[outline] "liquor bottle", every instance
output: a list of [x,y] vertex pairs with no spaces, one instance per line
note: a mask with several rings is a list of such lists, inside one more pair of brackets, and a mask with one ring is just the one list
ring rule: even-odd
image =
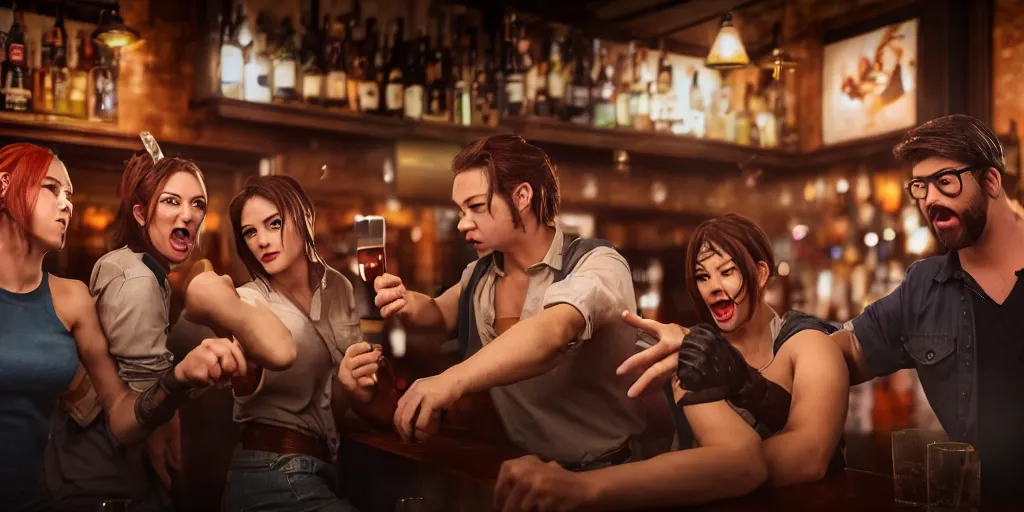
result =
[[474,105],[474,91],[476,83],[475,77],[477,56],[477,37],[475,27],[466,31],[459,46],[459,65],[455,67],[456,71],[453,111],[454,122],[467,127],[473,123]]
[[[363,110],[362,105],[362,97],[364,86],[368,81],[371,55],[367,59],[367,30],[359,24],[358,19],[354,19],[348,25],[349,43],[346,53],[348,60],[346,81],[348,85],[347,93],[349,110],[356,112]],[[367,20],[367,26],[370,26],[371,20]],[[370,81],[374,86],[376,85],[376,81]]]
[[245,22],[243,8],[240,3],[234,14],[227,14],[222,26],[222,36],[220,52],[220,92],[222,97],[239,100],[244,99],[243,88],[243,75],[245,63],[243,46],[238,38],[240,25]]
[[345,107],[348,102],[348,88],[346,68],[347,61],[346,52],[350,35],[343,17],[339,16],[329,25],[327,55],[327,64],[328,68],[325,89],[325,102],[328,106],[337,107]]
[[387,74],[385,72],[385,54],[386,48],[380,44],[379,36],[375,30],[367,34],[368,38],[372,37],[372,41],[367,44],[367,48],[373,50],[367,54],[367,76],[362,82],[360,93],[360,110],[366,112],[378,115],[386,108],[386,102],[384,97]]
[[596,75],[591,89],[593,114],[592,118],[593,126],[600,128],[614,128],[616,124],[615,86],[612,80],[614,69],[610,64],[607,49],[602,48],[598,39],[593,40]]
[[272,63],[267,51],[267,35],[265,21],[265,14],[261,13],[257,18],[258,29],[254,37],[245,66],[243,92],[245,101],[264,103],[270,103],[273,97],[270,80],[272,68]]
[[76,64],[71,74],[69,93],[69,99],[71,115],[77,118],[84,119],[88,117],[88,111],[89,104],[88,100],[90,87],[89,79],[91,70],[93,66],[94,52],[91,38],[85,30],[80,30],[77,35],[77,55]]
[[450,44],[446,35],[449,31],[445,30],[444,17],[437,15],[434,47],[430,52],[430,56],[426,61],[426,98],[424,119],[442,122],[451,120],[452,110],[451,106],[454,101],[454,93],[452,89],[452,80],[454,72]]
[[426,76],[425,61],[426,55],[429,50],[429,43],[425,31],[421,30],[419,36],[408,45],[406,64],[403,74],[404,82],[403,116],[408,119],[419,120],[424,116],[426,98]]
[[96,48],[99,59],[98,64],[91,71],[93,88],[91,92],[93,96],[91,101],[95,107],[90,113],[90,119],[107,122],[117,122],[118,111],[117,84],[118,79],[113,52],[101,45],[97,45]]
[[26,50],[23,12],[18,10],[16,5],[13,5],[14,16],[5,47],[7,57],[0,67],[0,93],[3,99],[1,104],[4,110],[24,112],[29,110],[32,99],[32,91],[30,87],[30,79],[26,61]]
[[324,89],[326,73],[326,66],[324,62],[325,37],[329,26],[329,16],[324,18],[324,24],[322,30],[317,29],[314,21],[304,24],[306,28],[302,48],[301,96],[304,103],[313,104],[322,104],[324,97]]
[[51,68],[53,88],[53,114],[67,116],[71,115],[70,98],[69,99],[70,70],[68,66],[68,43],[66,30],[64,26],[63,9],[58,8],[55,24],[50,31],[49,41],[53,59]]
[[742,101],[742,109],[736,115],[736,143],[743,145],[753,145],[753,133],[754,125],[752,117],[749,112],[749,98],[752,91],[752,86],[748,83],[744,93]]
[[675,117],[675,99],[673,93],[673,83],[672,79],[673,67],[669,62],[667,52],[662,50],[658,64],[657,78],[655,84],[655,91],[652,97],[652,116],[655,131],[666,132],[671,130],[671,125]]
[[620,127],[632,127],[632,118],[630,112],[630,102],[632,98],[631,91],[633,83],[635,79],[635,71],[634,62],[636,49],[635,43],[631,41],[628,46],[627,52],[619,56],[617,68],[616,83],[616,96],[615,111],[616,125]]
[[548,76],[550,67],[550,57],[552,42],[552,36],[550,28],[543,37],[541,45],[541,56],[536,65],[532,67],[528,73],[528,83],[533,90],[528,92],[528,96],[533,107],[531,112],[538,117],[549,117],[552,115]]
[[[548,118],[555,116],[562,117],[564,113],[567,81],[567,70],[564,64],[564,58],[563,51],[566,47],[565,42],[562,38],[552,38],[548,54],[548,62],[547,83],[549,102],[546,114]],[[538,112],[537,115],[544,115],[544,113]]]
[[281,26],[281,32],[277,48],[272,58],[272,84],[273,101],[279,103],[296,101],[299,97],[296,85],[297,77],[297,63],[298,53],[295,42],[295,31],[291,18],[285,18]]
[[689,95],[689,107],[691,119],[689,125],[691,134],[698,137],[705,137],[707,128],[707,118],[705,104],[699,82],[699,70],[695,69],[692,76],[692,80]]
[[497,126],[500,119],[499,99],[501,90],[497,79],[500,74],[497,71],[493,52],[487,52],[482,66],[478,67],[474,94],[476,106],[474,110],[474,124],[481,124],[491,126]]
[[592,110],[590,105],[591,101],[591,87],[592,83],[590,65],[590,61],[584,40],[576,39],[570,48],[572,55],[571,60],[573,64],[572,77],[567,87],[566,94],[566,112],[569,121],[577,124],[590,125]]
[[33,72],[32,89],[34,93],[33,110],[40,113],[51,114],[55,112],[54,77],[53,63],[52,59],[53,53],[49,34],[42,34],[39,54],[39,64]]
[[406,49],[404,34],[404,18],[398,18],[392,24],[385,67],[386,71],[382,88],[385,92],[385,100],[383,114],[392,117],[402,117],[404,113],[405,85],[404,73]]
[[630,115],[632,119],[632,127],[639,131],[649,131],[653,129],[651,92],[653,77],[653,73],[649,62],[647,49],[641,47],[637,51],[634,61],[635,77],[630,93]]
[[521,55],[518,51],[518,25],[514,13],[505,19],[505,35],[503,44],[505,89],[503,117],[521,116],[524,112],[525,80],[525,71]]

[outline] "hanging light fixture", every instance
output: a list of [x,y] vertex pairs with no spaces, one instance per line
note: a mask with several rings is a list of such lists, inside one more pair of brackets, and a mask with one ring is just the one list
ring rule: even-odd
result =
[[118,49],[133,45],[141,41],[141,36],[137,31],[126,25],[119,11],[119,5],[109,9],[102,9],[100,16],[100,20],[98,25],[91,35],[92,39],[111,49]]
[[771,70],[773,80],[781,80],[783,69],[794,71],[797,64],[788,54],[783,48],[781,42],[781,23],[776,22],[773,26],[773,38],[771,55],[763,60],[760,67],[763,69]]
[[705,62],[706,66],[713,69],[726,69],[744,67],[750,65],[750,60],[737,29],[733,26],[731,13],[726,13],[722,19],[720,28]]

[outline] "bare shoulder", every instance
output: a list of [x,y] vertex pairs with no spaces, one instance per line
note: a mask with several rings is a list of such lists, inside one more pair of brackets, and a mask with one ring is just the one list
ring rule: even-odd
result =
[[840,347],[828,334],[814,329],[807,329],[794,334],[783,346],[779,354],[785,352],[795,365],[802,360],[809,362],[813,365],[827,365],[845,367],[845,362]]
[[78,280],[62,278],[51,274],[49,278],[51,293],[55,310],[58,316],[69,330],[79,323],[84,315],[94,310],[93,300],[88,288],[84,283]]

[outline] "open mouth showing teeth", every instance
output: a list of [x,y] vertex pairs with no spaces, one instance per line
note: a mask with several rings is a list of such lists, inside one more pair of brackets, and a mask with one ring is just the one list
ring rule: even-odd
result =
[[189,229],[184,228],[176,228],[172,231],[170,240],[172,248],[176,251],[186,253],[188,252],[189,245],[191,241]]
[[732,318],[735,310],[735,302],[728,299],[724,299],[715,302],[710,305],[710,309],[715,318],[720,322],[725,322]]

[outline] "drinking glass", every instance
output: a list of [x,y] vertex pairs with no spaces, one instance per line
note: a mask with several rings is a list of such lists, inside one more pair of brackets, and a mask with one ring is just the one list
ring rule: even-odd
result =
[[361,278],[372,287],[376,277],[383,275],[386,271],[385,238],[386,230],[385,219],[380,216],[360,216],[355,223],[355,230],[357,237],[357,262]]
[[970,444],[954,442],[931,443],[927,449],[927,494],[929,510],[937,512],[970,512],[977,511],[980,503],[981,477],[981,467],[979,454]]
[[902,505],[925,506],[928,500],[927,487],[927,447],[932,443],[948,441],[942,432],[923,429],[905,429],[891,433],[892,449],[894,492],[895,502]]
[[396,512],[426,512],[424,498],[420,497],[412,497],[406,498],[399,499],[396,505]]

